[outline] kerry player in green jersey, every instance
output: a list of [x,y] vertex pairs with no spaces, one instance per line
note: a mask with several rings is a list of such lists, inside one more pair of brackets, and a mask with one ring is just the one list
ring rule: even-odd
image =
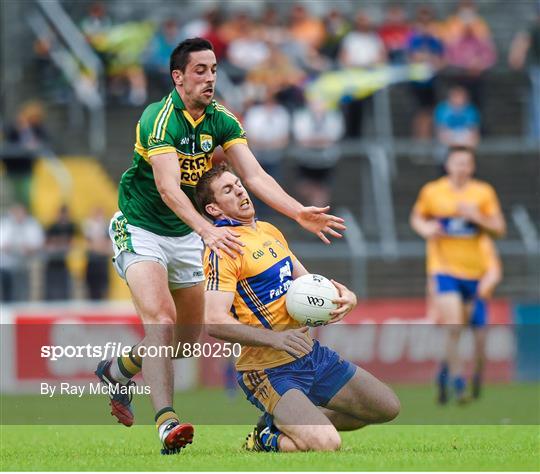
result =
[[[214,226],[199,214],[193,205],[193,192],[200,176],[212,166],[212,154],[217,145],[223,148],[228,162],[251,191],[263,201],[329,243],[327,236],[341,237],[339,231],[344,230],[343,220],[326,213],[329,208],[304,207],[285,192],[274,179],[265,173],[249,149],[243,128],[231,112],[213,100],[216,80],[216,60],[211,43],[203,39],[195,38],[181,42],[171,54],[170,68],[174,89],[162,101],[149,105],[143,113],[136,129],[136,141],[132,166],[123,174],[119,188],[119,211],[111,221],[110,234],[114,244],[116,269],[129,286],[134,305],[144,325],[145,335],[142,341],[133,347],[129,355],[100,363],[95,373],[102,382],[118,388],[129,387],[132,377],[142,369],[143,379],[150,388],[156,423],[165,454],[176,453],[193,439],[193,427],[187,423],[181,423],[173,408],[173,366],[170,357],[142,357],[148,347],[176,347],[177,342],[192,343],[198,339],[204,316],[204,295],[202,259],[203,243],[221,257],[224,252],[232,257],[242,253],[243,244],[232,228]],[[129,390],[111,390],[111,414],[128,427],[134,423]]]

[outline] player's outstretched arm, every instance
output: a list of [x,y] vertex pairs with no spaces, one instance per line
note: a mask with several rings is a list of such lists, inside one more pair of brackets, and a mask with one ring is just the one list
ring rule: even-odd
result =
[[229,229],[215,227],[200,215],[186,195],[181,189],[178,179],[180,172],[177,156],[173,153],[166,153],[150,157],[157,189],[166,205],[182,220],[201,236],[206,246],[215,251],[221,259],[223,251],[235,259],[236,254],[242,254],[243,243],[238,239],[239,235]]
[[351,291],[344,285],[332,279],[332,282],[338,291],[338,298],[332,301],[333,303],[339,305],[336,309],[330,313],[333,318],[328,321],[328,325],[342,320],[357,304],[357,298],[355,294]]
[[278,211],[294,220],[307,230],[314,233],[324,242],[330,244],[328,236],[339,238],[343,236],[339,232],[346,229],[343,219],[326,213],[330,207],[319,208],[311,206],[307,207],[301,204],[284,191],[282,187],[269,175],[262,168],[246,144],[238,143],[227,149],[226,153],[227,159],[248,189],[264,202]]
[[234,293],[222,291],[205,291],[205,318],[208,334],[213,337],[231,342],[249,346],[264,346],[286,351],[298,357],[305,355],[311,352],[313,342],[307,335],[307,328],[293,329],[279,332],[268,329],[258,328],[241,323],[230,316],[229,312],[234,300]]

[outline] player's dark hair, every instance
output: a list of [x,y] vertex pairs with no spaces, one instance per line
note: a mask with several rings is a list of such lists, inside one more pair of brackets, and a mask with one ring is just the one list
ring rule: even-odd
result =
[[214,216],[207,213],[205,208],[209,204],[215,202],[215,195],[210,185],[225,172],[229,172],[234,174],[230,167],[223,163],[205,172],[201,177],[200,177],[195,190],[195,200],[201,212],[214,221]]
[[172,75],[172,70],[180,70],[183,74],[189,61],[189,53],[207,50],[213,50],[213,46],[211,42],[202,38],[197,37],[187,39],[178,44],[171,54],[170,59],[170,74]]
[[457,153],[466,152],[464,153],[469,153],[472,157],[474,159],[476,158],[476,154],[474,148],[468,146],[462,145],[454,145],[449,147],[446,157],[446,161],[449,161],[448,160],[452,154]]

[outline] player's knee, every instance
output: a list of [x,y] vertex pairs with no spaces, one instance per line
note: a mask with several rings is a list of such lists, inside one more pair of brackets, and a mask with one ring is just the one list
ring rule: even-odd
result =
[[164,329],[168,329],[170,328],[172,330],[175,323],[175,314],[170,312],[171,311],[163,311],[158,313],[155,317],[153,323],[161,325]]
[[392,392],[387,403],[386,411],[386,415],[387,421],[391,421],[396,418],[399,414],[401,409],[401,404],[399,399],[396,394]]
[[341,439],[339,434],[334,428],[333,430],[329,430],[320,437],[318,441],[317,451],[335,451],[340,449],[341,445]]
[[397,417],[400,413],[401,405],[398,397],[393,391],[389,390],[389,392],[385,399],[383,408],[380,413],[381,418],[380,422],[387,422],[391,421]]
[[341,439],[339,434],[332,426],[327,428],[318,430],[314,430],[315,432],[307,436],[303,445],[304,451],[335,451],[341,448]]

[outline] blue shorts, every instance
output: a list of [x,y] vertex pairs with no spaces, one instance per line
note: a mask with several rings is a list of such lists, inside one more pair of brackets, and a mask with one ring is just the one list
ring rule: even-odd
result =
[[320,345],[318,341],[314,341],[313,349],[311,353],[294,361],[274,368],[252,371],[237,372],[237,380],[240,386],[244,391],[248,400],[267,415],[271,415],[277,403],[286,392],[292,389],[297,389],[303,393],[317,406],[325,406],[334,396],[352,377],[357,369],[355,365],[341,358],[339,354],[327,347]]
[[450,292],[455,292],[461,295],[464,302],[469,302],[475,299],[479,280],[473,280],[457,278],[449,275],[441,274],[434,274],[436,294],[440,294]]
[[464,302],[467,303],[472,302],[473,304],[471,317],[469,323],[473,327],[484,327],[487,323],[487,308],[486,301],[477,297],[477,291],[479,280],[460,279],[449,275],[439,274],[435,274],[434,278],[436,286],[436,293],[441,294],[449,292],[454,292],[460,294]]

